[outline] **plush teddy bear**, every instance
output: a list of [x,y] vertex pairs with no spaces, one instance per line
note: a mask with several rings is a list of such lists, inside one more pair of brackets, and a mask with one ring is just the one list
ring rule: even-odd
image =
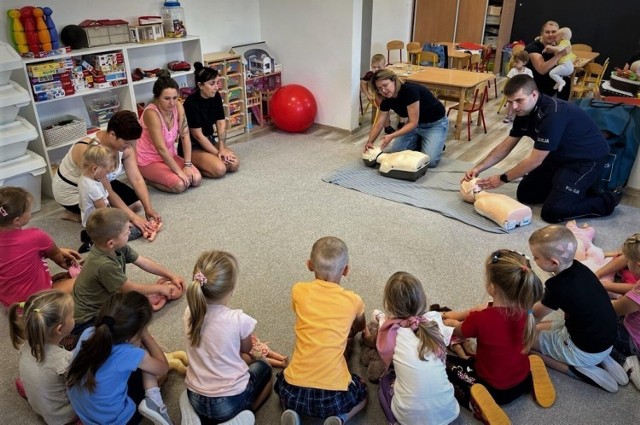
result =
[[376,340],[379,324],[377,320],[371,320],[367,325],[362,335],[361,341],[361,362],[367,369],[367,377],[371,383],[378,383],[385,370],[384,364],[376,348]]
[[187,355],[185,351],[174,351],[176,352],[164,353],[164,354],[168,362],[170,369],[175,370],[179,373],[185,374],[188,366],[188,360]]

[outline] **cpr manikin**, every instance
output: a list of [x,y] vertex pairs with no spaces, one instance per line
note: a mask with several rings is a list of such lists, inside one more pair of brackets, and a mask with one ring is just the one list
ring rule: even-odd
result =
[[381,174],[389,177],[406,180],[415,181],[422,177],[426,173],[430,160],[429,156],[423,153],[411,150],[389,153],[382,152],[379,147],[375,147],[364,152],[362,157],[366,166],[370,167],[374,167],[378,164],[380,165],[379,170]]
[[482,190],[476,183],[476,179],[461,182],[460,193],[466,202],[473,203],[476,211],[481,215],[488,218],[496,223],[506,230],[511,230],[517,227],[530,224],[532,217],[532,210],[527,206],[517,201],[506,195],[487,192]]

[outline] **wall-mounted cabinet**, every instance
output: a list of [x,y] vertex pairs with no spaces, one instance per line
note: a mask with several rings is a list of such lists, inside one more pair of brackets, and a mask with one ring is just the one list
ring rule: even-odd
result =
[[[101,125],[108,120],[108,114],[118,110],[135,110],[138,103],[147,103],[153,98],[152,87],[156,78],[144,78],[135,82],[132,75],[134,69],[148,70],[167,67],[167,63],[174,60],[185,61],[191,64],[202,59],[199,37],[191,36],[180,39],[165,39],[154,43],[113,45],[75,50],[69,53],[45,58],[25,59],[23,68],[12,72],[12,79],[24,87],[31,87],[31,95],[33,102],[21,109],[20,114],[38,129],[38,137],[29,143],[28,148],[44,158],[47,163],[47,170],[42,179],[42,192],[52,197],[51,178],[53,173],[71,145],[77,141],[75,137],[63,143],[47,146],[43,133],[42,124],[53,121],[63,116],[74,116],[84,120],[88,126],[97,122]],[[102,83],[102,88],[88,88],[80,87],[76,90],[57,91],[43,96],[35,93],[29,72],[34,66],[51,64],[56,62],[81,63],[82,58],[97,56],[122,57],[122,77],[115,86]],[[192,70],[172,73],[172,75],[181,86],[194,86],[193,74]]]

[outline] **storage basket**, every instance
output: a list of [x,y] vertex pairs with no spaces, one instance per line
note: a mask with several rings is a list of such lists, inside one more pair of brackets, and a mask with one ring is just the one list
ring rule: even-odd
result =
[[93,126],[100,127],[106,126],[113,115],[120,110],[120,102],[116,96],[108,96],[106,97],[96,98],[91,100],[87,99],[86,101],[90,119]]
[[50,147],[59,145],[68,142],[80,139],[86,137],[86,122],[81,118],[71,115],[64,115],[42,123],[42,130],[46,146]]

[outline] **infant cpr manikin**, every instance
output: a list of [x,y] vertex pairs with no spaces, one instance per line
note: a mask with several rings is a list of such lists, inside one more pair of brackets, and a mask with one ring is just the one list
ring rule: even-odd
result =
[[383,153],[380,148],[375,147],[362,154],[363,161],[366,166],[370,167],[374,167],[379,164],[379,171],[382,175],[393,178],[412,181],[415,181],[422,177],[427,171],[430,160],[429,156],[420,152],[408,150],[391,153]]

